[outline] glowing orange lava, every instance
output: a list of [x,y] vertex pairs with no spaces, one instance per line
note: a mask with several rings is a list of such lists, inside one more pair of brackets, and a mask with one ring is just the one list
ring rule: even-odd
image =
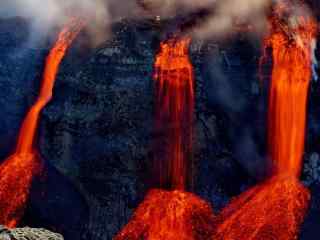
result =
[[156,100],[155,119],[155,129],[161,133],[161,137],[157,137],[155,141],[155,163],[154,165],[156,173],[159,177],[159,182],[161,187],[165,186],[174,189],[184,190],[187,183],[192,181],[192,158],[193,124],[194,102],[193,68],[189,58],[188,51],[190,40],[188,37],[181,39],[172,39],[165,42],[161,43],[160,51],[156,58],[155,65]]
[[[306,118],[307,95],[312,73],[311,46],[315,33],[315,25],[313,19],[307,16],[293,17],[285,24],[284,20],[273,16],[271,20],[271,35],[266,41],[266,47],[272,48],[273,67],[269,101],[268,134],[268,143],[272,167],[271,178],[267,181],[242,194],[228,205],[219,216],[217,222],[217,229],[212,239],[231,240],[240,239],[267,240],[271,239],[284,240],[298,239],[299,228],[304,218],[310,198],[309,192],[298,180],[300,174],[304,149]],[[280,5],[275,11],[275,15],[285,11],[284,5]]]
[[239,239],[254,240],[290,240],[297,239],[299,228],[304,218],[310,198],[309,191],[294,177],[289,178],[277,176],[247,191],[234,200],[220,213],[216,220],[217,229],[212,238],[214,240],[235,240]]
[[214,220],[211,207],[204,201],[190,193],[182,192],[177,190],[173,191],[153,190],[148,194],[143,203],[139,206],[130,222],[113,240],[199,240],[205,240],[209,239],[213,232],[213,226]]
[[30,186],[35,175],[40,173],[42,166],[39,155],[35,145],[35,137],[39,119],[40,112],[52,98],[52,92],[59,65],[63,58],[68,48],[82,28],[84,22],[77,20],[72,20],[61,32],[57,41],[47,57],[45,68],[43,75],[42,84],[39,96],[36,102],[30,109],[23,122],[19,135],[16,149],[13,155],[5,160],[0,167],[0,224],[10,227],[15,227],[23,215],[26,203],[28,198]]
[[155,190],[151,191],[136,211],[129,224],[113,239],[118,240],[204,240],[208,240],[213,233],[214,220],[213,212],[209,204],[192,194],[185,192],[186,186],[192,173],[191,165],[194,101],[193,76],[193,69],[188,56],[188,48],[191,40],[186,38],[184,39],[172,39],[161,44],[161,48],[155,62],[156,102],[156,129],[163,134],[161,141],[156,140],[155,163],[156,173],[159,174],[160,187],[170,187],[174,191]]
[[[312,75],[312,70],[311,43],[315,35],[315,24],[301,17],[299,21],[301,25],[294,33],[291,29],[291,36],[285,35],[281,28],[273,34],[265,43],[272,47],[273,61],[273,66],[271,86],[269,99],[268,140],[270,155],[273,162],[273,174],[285,174],[299,177],[301,171],[302,157],[304,150],[306,119],[306,111],[308,92],[310,82]],[[276,25],[272,27],[276,30]]]

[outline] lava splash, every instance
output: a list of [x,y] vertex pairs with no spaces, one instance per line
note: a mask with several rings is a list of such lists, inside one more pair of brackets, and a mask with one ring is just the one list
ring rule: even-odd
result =
[[130,222],[114,239],[115,240],[182,240],[205,240],[209,239],[213,232],[214,221],[213,212],[209,204],[192,194],[177,190],[173,191],[155,190],[151,190],[143,202],[138,208],[134,214]]
[[35,103],[31,108],[23,121],[18,140],[15,152],[2,163],[0,167],[0,224],[10,227],[15,227],[23,215],[32,181],[36,175],[41,173],[42,169],[42,165],[35,143],[36,132],[41,111],[51,99],[54,84],[59,65],[63,58],[68,48],[80,31],[84,23],[77,19],[72,19],[59,35],[58,39],[54,46],[51,50],[46,60],[45,69],[43,75],[42,84],[39,96]]
[[286,23],[279,15],[285,16],[291,8],[281,4],[275,9],[275,13],[271,19],[271,34],[265,42],[265,48],[272,48],[273,66],[269,100],[268,125],[268,142],[269,154],[272,161],[271,166],[271,179],[249,190],[241,195],[224,209],[218,218],[216,232],[213,239],[229,240],[240,239],[269,240],[273,239],[284,240],[298,239],[299,230],[309,204],[310,197],[309,190],[302,186],[298,179],[300,174],[304,149],[307,99],[309,86],[312,74],[312,46],[315,33],[315,24],[312,18],[307,16],[291,16]]
[[174,38],[162,43],[160,51],[155,60],[155,106],[155,130],[160,135],[156,137],[154,143],[154,165],[155,175],[159,177],[157,181],[161,187],[168,187],[172,189],[176,189],[185,190],[187,183],[192,183],[192,156],[193,134],[194,93],[194,82],[193,68],[189,58],[188,51],[191,39],[187,38],[180,39]]

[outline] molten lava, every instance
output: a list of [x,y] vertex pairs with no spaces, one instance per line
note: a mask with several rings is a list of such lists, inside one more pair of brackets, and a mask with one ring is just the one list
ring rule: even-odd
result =
[[257,240],[290,240],[297,239],[299,228],[304,218],[308,205],[310,199],[310,195],[307,189],[300,183],[296,177],[283,177],[277,176],[247,191],[231,202],[219,215],[216,220],[217,229],[212,239],[215,240],[234,240],[238,239]]
[[155,126],[157,131],[161,132],[162,136],[155,143],[156,147],[155,156],[155,166],[159,179],[161,187],[170,187],[174,191],[153,190],[149,193],[143,203],[139,206],[130,222],[115,238],[115,240],[178,240],[208,240],[213,233],[214,220],[213,216],[213,212],[209,204],[190,193],[184,192],[189,179],[187,178],[192,175],[191,170],[191,161],[192,149],[194,100],[193,77],[193,69],[188,56],[188,48],[190,43],[190,39],[172,39],[163,43],[162,42],[160,51],[156,58],[155,67],[156,97],[156,113]]
[[68,48],[80,31],[84,23],[81,21],[74,19],[62,30],[57,41],[47,57],[40,93],[38,98],[27,114],[24,120],[20,131],[16,148],[15,153],[5,160],[0,167],[0,224],[10,227],[16,226],[23,215],[32,181],[35,175],[41,172],[42,166],[38,152],[35,146],[35,137],[39,119],[40,112],[52,98],[52,93],[55,80],[59,65],[63,58]]
[[307,209],[310,197],[309,191],[298,180],[300,174],[304,149],[306,118],[307,95],[312,73],[312,44],[315,34],[315,24],[312,18],[307,16],[291,17],[286,25],[284,21],[276,16],[288,10],[281,4],[276,10],[271,22],[272,31],[270,36],[266,41],[266,47],[272,48],[273,67],[269,101],[268,128],[268,143],[272,167],[271,178],[267,181],[242,194],[223,210],[217,221],[217,229],[213,239],[229,240],[240,239],[247,239],[266,240],[270,239],[287,240],[297,239],[300,227]]
[[149,193],[143,203],[139,206],[130,222],[114,239],[115,240],[182,240],[205,240],[209,239],[213,232],[213,226],[214,220],[211,207],[205,202],[192,194],[176,190],[174,191],[152,190]]
[[155,127],[156,131],[162,135],[157,137],[154,144],[155,150],[155,161],[154,165],[157,177],[159,175],[159,183],[161,187],[168,187],[174,189],[184,190],[187,183],[191,183],[192,179],[192,159],[193,125],[194,101],[193,72],[193,68],[189,58],[188,51],[190,40],[188,37],[183,39],[174,39],[161,43],[160,51],[156,58],[155,65],[155,74],[156,92]]
[[301,171],[302,157],[304,150],[306,119],[306,111],[308,92],[310,82],[312,75],[312,52],[311,45],[315,35],[315,24],[303,18],[299,20],[302,26],[297,29],[295,33],[291,31],[291,36],[286,35],[279,29],[265,42],[272,47],[273,63],[272,79],[269,100],[269,117],[268,122],[269,126],[268,143],[271,158],[273,162],[273,173],[299,177]]

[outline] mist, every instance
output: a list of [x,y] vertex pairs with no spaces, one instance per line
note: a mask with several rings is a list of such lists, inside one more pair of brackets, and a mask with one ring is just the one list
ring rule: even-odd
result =
[[47,26],[51,24],[56,24],[63,23],[71,15],[75,15],[79,17],[85,17],[90,19],[90,21],[104,23],[104,24],[116,21],[120,18],[148,18],[154,16],[159,16],[162,18],[172,18],[178,15],[185,14],[202,9],[212,10],[212,16],[199,28],[199,33],[203,34],[211,31],[218,33],[229,30],[234,18],[245,19],[250,18],[254,18],[255,22],[264,20],[263,13],[270,0],[240,0],[236,1],[228,0],[202,0],[198,1],[190,0],[128,0],[124,3],[116,0],[4,0],[1,2],[0,15],[2,17],[21,16],[30,18],[42,22],[42,26]]
[[[282,2],[286,0],[215,0],[128,0],[124,2],[117,0],[2,0],[0,4],[0,17],[5,17],[20,16],[32,19],[35,32],[45,32],[53,26],[61,25],[67,21],[71,16],[85,18],[87,21],[87,27],[94,40],[98,41],[104,37],[108,37],[110,33],[110,25],[124,18],[129,19],[143,19],[159,17],[162,19],[173,18],[202,10],[207,10],[208,16],[199,24],[192,31],[193,36],[201,38],[220,37],[234,31],[235,24],[244,24],[250,27],[250,31],[259,34],[265,33],[267,24],[266,17],[272,3]],[[294,4],[297,9],[305,9],[299,4]]]

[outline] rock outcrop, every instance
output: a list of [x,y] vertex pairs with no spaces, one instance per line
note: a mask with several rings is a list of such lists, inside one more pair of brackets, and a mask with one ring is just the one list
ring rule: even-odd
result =
[[39,229],[26,227],[22,228],[8,229],[2,226],[0,226],[0,239],[3,240],[62,240],[64,239],[62,235],[48,231],[48,230],[40,228]]

